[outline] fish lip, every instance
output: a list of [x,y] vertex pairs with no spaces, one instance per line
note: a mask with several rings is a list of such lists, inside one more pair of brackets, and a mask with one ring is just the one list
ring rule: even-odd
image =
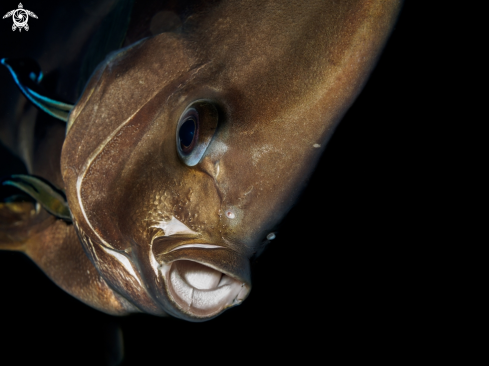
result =
[[[162,267],[178,260],[190,260],[208,266],[229,276],[244,282],[251,284],[250,267],[249,259],[237,252],[227,247],[204,243],[193,243],[183,242],[167,250],[161,252],[157,254],[153,252],[157,263]],[[224,256],[227,260],[223,262]]]
[[[249,294],[251,287],[249,260],[228,248],[212,244],[192,243],[183,243],[159,255],[158,261],[161,276],[164,281],[165,294],[171,306],[171,314],[182,319],[195,322],[207,321],[219,315],[226,310],[242,303]],[[198,263],[206,273],[210,273],[214,276],[221,276],[216,286],[208,289],[198,288],[188,282],[184,267],[192,266],[191,262]]]
[[211,244],[207,244],[195,243],[193,244],[182,244],[167,251],[165,254],[168,253],[178,250],[189,248],[200,248],[211,249],[224,248],[226,247]]
[[[166,236],[159,235],[153,237],[150,244],[153,255],[156,258],[164,258],[168,253],[181,249],[183,247],[189,247],[193,245],[204,246],[208,246],[210,250],[212,246],[213,247],[222,247],[217,245],[211,244],[199,236],[182,234],[176,234],[178,235]],[[161,262],[165,260],[163,259],[159,261]]]

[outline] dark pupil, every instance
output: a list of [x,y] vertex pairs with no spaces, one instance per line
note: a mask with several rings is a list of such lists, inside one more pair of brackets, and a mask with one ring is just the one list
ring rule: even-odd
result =
[[186,148],[190,146],[193,140],[196,126],[195,125],[195,121],[192,119],[188,119],[188,120],[184,122],[182,126],[180,127],[179,136],[182,147]]

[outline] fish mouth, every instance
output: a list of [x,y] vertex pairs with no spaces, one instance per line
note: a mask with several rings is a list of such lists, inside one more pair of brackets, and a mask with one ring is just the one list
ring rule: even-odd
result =
[[169,267],[165,277],[168,279],[167,284],[167,291],[174,303],[186,314],[194,318],[199,318],[206,320],[216,316],[226,309],[240,304],[244,299],[249,291],[245,283],[203,264],[188,260],[179,260],[172,263]]
[[166,285],[166,293],[176,313],[171,312],[180,318],[192,321],[203,321],[212,319],[227,309],[240,304],[249,294],[251,287],[250,283],[249,262],[246,258],[242,258],[235,252],[223,247],[204,244],[186,244],[176,248],[160,257],[161,273]]

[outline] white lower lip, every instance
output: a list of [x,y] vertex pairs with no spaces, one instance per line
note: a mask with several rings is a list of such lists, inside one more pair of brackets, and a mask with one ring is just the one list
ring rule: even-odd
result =
[[169,291],[175,301],[183,311],[192,315],[200,317],[205,317],[214,315],[220,312],[226,308],[241,303],[248,292],[247,286],[243,283],[202,264],[185,260],[173,262],[168,270],[168,277],[167,275]]

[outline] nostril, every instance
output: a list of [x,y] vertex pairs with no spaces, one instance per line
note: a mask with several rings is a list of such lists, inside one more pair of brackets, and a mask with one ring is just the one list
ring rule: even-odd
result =
[[191,286],[197,289],[202,290],[208,290],[213,289],[217,287],[222,277],[222,273],[215,270],[209,267],[196,262],[190,261],[177,261],[175,264],[176,269],[180,274],[183,279]]

